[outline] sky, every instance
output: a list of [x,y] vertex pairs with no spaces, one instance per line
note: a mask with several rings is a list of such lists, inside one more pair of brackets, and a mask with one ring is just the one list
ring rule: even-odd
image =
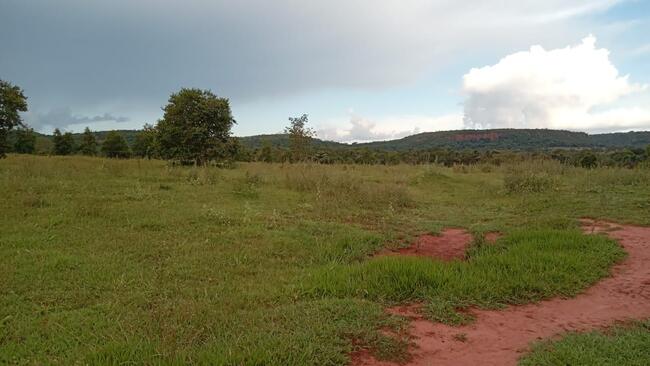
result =
[[30,107],[23,119],[37,131],[49,133],[55,128],[75,132],[83,130],[136,129],[159,120],[169,95],[186,86],[212,90],[217,96],[229,98],[236,122],[233,133],[239,136],[278,133],[288,124],[288,117],[309,114],[309,123],[320,138],[345,142],[393,139],[420,132],[476,128],[554,128],[594,133],[650,129],[650,0],[463,0],[273,0],[0,0],[0,78],[23,87]]

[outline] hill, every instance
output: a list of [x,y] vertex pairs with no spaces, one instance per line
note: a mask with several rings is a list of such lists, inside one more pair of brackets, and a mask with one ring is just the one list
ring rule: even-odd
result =
[[[526,150],[565,148],[640,148],[650,145],[650,131],[638,132],[595,134],[591,135],[583,132],[574,132],[561,130],[539,129],[493,129],[489,130],[465,130],[430,132],[417,134],[394,140],[347,144],[313,139],[313,147],[318,148],[365,148],[373,150],[394,151],[423,150],[437,148],[465,149]],[[288,147],[288,136],[283,134],[240,137],[243,145],[252,149],[261,147],[265,141],[276,147]]]
[[[592,148],[604,149],[625,148],[644,148],[650,144],[650,131],[619,133],[591,134],[561,130],[539,129],[493,129],[489,130],[465,130],[429,132],[417,134],[394,140],[347,144],[317,139],[312,139],[312,146],[316,149],[340,149],[363,148],[372,150],[393,151],[425,150],[438,148],[482,150],[531,150],[560,148],[569,149]],[[249,149],[258,149],[267,143],[274,147],[289,148],[289,137],[285,134],[268,134],[261,135],[238,137],[242,145]],[[37,134],[37,150],[43,152],[51,150],[51,135]],[[119,130],[129,144],[132,144],[139,130]],[[94,133],[100,145],[109,131],[98,131]],[[74,138],[78,143],[81,138],[81,133],[74,133]]]
[[[265,135],[256,135],[252,136],[238,137],[242,145],[250,149],[254,149],[261,148],[265,144],[269,144],[274,147],[289,148],[289,135],[285,134],[267,134]],[[312,147],[319,149],[327,149],[348,148],[350,145],[342,143],[314,138],[312,141]]]
[[592,135],[582,132],[575,132],[560,130],[538,129],[494,129],[490,130],[462,130],[421,133],[395,140],[373,142],[361,144],[356,144],[356,146],[382,150],[396,151],[417,150],[436,148],[469,149],[490,149],[527,150],[561,148],[635,148],[650,145],[650,132],[637,132],[596,134]]

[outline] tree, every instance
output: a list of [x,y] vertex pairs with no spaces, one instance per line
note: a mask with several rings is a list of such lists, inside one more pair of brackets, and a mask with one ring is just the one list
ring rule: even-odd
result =
[[8,82],[0,80],[0,158],[4,158],[9,148],[7,142],[9,131],[16,127],[24,127],[19,112],[23,112],[27,111],[27,102],[22,90]]
[[56,128],[53,135],[53,155],[71,155],[74,151],[74,139],[71,133],[69,132],[62,134],[60,130]]
[[81,143],[79,147],[79,151],[84,155],[91,156],[95,156],[97,153],[97,142],[95,136],[87,126],[83,133]]
[[35,150],[36,140],[36,136],[33,130],[34,129],[22,128],[16,130],[15,135],[14,148],[14,152],[22,154],[33,154]]
[[289,135],[292,161],[305,161],[308,155],[309,144],[311,143],[311,139],[315,136],[315,132],[310,128],[306,126],[308,122],[308,114],[303,114],[302,116],[295,118],[289,117],[290,125],[285,128],[285,133]]
[[177,159],[183,162],[192,162],[199,165],[205,164],[212,159],[218,159],[226,155],[232,126],[236,123],[232,116],[228,99],[218,97],[208,90],[192,89],[183,88],[177,93],[171,95],[168,104],[163,108],[164,115],[157,125],[157,141],[160,154],[164,159]]
[[149,159],[155,155],[156,146],[155,145],[156,141],[156,137],[157,131],[152,125],[146,124],[143,129],[136,136],[132,148],[133,154],[138,157],[145,157]]
[[101,148],[103,153],[106,157],[113,158],[128,158],[130,154],[129,146],[124,138],[119,132],[115,131],[110,131],[107,135],[103,143]]

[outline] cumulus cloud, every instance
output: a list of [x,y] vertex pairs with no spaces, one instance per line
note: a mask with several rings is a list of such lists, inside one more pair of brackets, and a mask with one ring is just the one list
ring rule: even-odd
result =
[[588,36],[579,44],[560,49],[546,50],[540,46],[533,46],[527,51],[514,53],[503,58],[495,65],[471,69],[463,78],[463,90],[467,95],[464,105],[464,122],[466,128],[544,128],[582,130],[625,130],[650,127],[650,110],[638,107],[623,107],[616,105],[626,97],[646,90],[647,86],[631,82],[628,75],[621,76],[610,60],[608,49],[596,48],[596,37]]
[[344,125],[344,127],[334,128],[334,127],[318,129],[317,136],[322,139],[349,143],[396,139],[422,132],[459,129],[463,127],[462,115],[458,114],[451,114],[437,117],[423,116],[394,116],[372,119],[365,118],[354,114],[350,118],[347,124],[338,122],[337,125]]
[[129,118],[121,116],[115,116],[109,113],[105,113],[101,115],[89,116],[74,114],[71,108],[60,108],[44,113],[30,112],[25,113],[24,118],[25,122],[32,128],[38,131],[50,133],[55,128],[61,128],[70,131],[76,131],[83,130],[86,126],[101,130],[101,126],[113,126],[108,129],[118,129],[119,125],[130,121]]

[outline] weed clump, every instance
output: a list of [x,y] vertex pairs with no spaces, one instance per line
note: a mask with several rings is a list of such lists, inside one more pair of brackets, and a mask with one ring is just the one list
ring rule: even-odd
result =
[[423,309],[425,314],[430,320],[450,325],[459,326],[469,324],[474,320],[474,316],[470,314],[458,311],[463,308],[456,303],[442,298],[437,299],[431,299]]
[[548,191],[557,187],[556,181],[553,177],[545,173],[521,172],[513,172],[508,174],[504,178],[504,187],[506,192],[510,194],[517,193],[540,193]]

